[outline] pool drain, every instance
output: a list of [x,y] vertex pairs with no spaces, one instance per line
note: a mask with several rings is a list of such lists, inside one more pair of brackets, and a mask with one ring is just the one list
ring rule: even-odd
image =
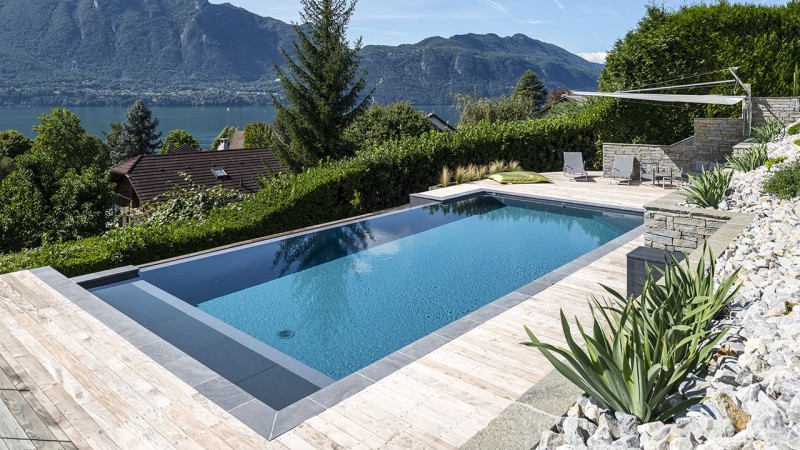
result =
[[278,337],[282,339],[287,339],[291,338],[295,335],[295,331],[291,330],[283,330],[278,333]]

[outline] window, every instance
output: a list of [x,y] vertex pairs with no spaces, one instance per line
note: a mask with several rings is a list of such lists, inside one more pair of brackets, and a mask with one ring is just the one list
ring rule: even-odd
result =
[[212,171],[217,178],[219,179],[228,177],[228,175],[224,169],[220,167],[212,167]]

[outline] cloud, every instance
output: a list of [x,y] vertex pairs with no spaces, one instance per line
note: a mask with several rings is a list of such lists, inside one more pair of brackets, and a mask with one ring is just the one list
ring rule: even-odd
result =
[[517,20],[516,22],[521,24],[536,25],[548,24],[554,22],[550,20],[535,20],[531,19],[529,20]]
[[562,4],[560,0],[552,0],[561,10],[565,10],[565,8],[563,4]]
[[492,0],[478,0],[479,2],[491,7],[497,11],[507,15],[508,13],[507,9],[501,4],[499,2]]
[[609,52],[603,51],[597,52],[580,52],[576,54],[586,60],[592,62],[603,64],[605,64],[606,58]]

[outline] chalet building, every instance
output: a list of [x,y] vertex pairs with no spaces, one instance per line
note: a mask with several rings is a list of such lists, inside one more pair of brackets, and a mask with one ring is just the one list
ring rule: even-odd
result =
[[140,156],[121,163],[111,168],[111,179],[116,185],[116,191],[118,195],[117,206],[125,208],[137,208],[172,189],[176,186],[187,187],[187,183],[179,173],[189,174],[195,184],[206,187],[221,186],[247,194],[256,192],[261,188],[257,182],[260,177],[268,177],[287,171],[270,149],[266,148],[197,152],[176,152],[165,155],[148,155]]

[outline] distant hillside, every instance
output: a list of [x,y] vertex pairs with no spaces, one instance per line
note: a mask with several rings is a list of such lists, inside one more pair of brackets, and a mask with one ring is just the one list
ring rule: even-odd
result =
[[[281,61],[279,48],[289,46],[294,36],[291,26],[281,21],[259,16],[229,4],[215,5],[205,0],[0,0],[0,95],[0,104],[129,104],[133,98],[144,96],[159,104],[225,104],[266,102],[266,91],[277,90],[271,61]],[[588,62],[558,47],[519,35],[504,39],[493,35],[464,35],[446,39],[434,37],[413,45],[389,46],[365,46],[362,57],[379,101],[408,100],[418,103],[447,103],[451,92],[467,92],[493,96],[509,92],[525,69],[533,69],[549,87],[594,88],[602,66]]]

